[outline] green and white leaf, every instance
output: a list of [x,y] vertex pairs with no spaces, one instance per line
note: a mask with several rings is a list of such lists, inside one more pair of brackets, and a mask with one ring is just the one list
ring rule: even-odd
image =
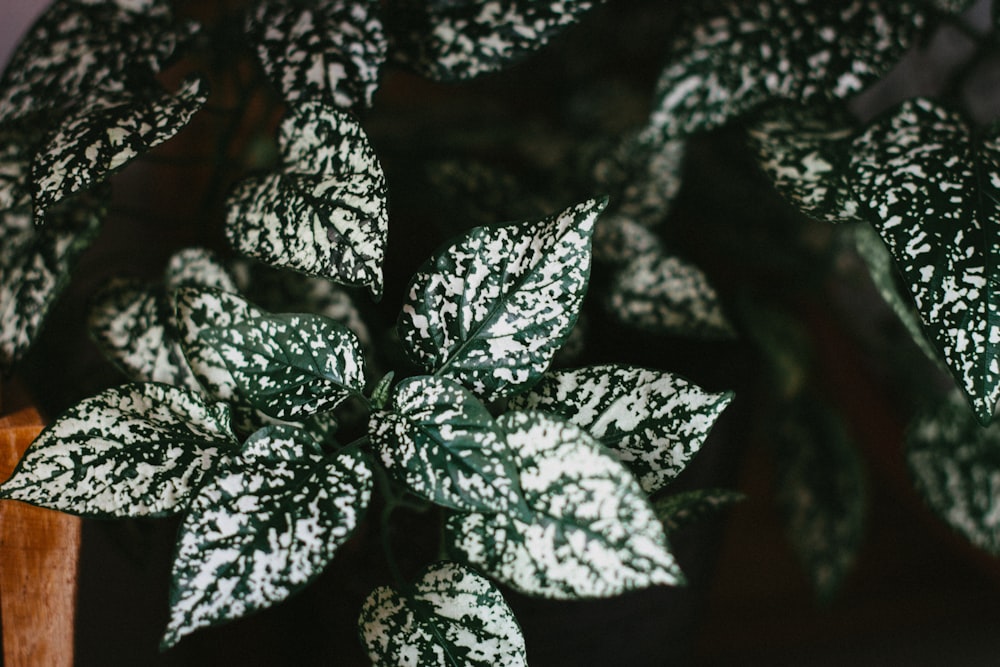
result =
[[419,376],[403,380],[396,387],[390,408],[372,413],[369,423],[369,436],[386,468],[418,496],[443,506],[468,511],[513,513],[523,505],[517,483],[517,469],[504,437],[486,406],[463,386],[445,378]]
[[62,120],[57,130],[48,136],[36,154],[31,165],[33,202],[37,217],[42,216],[52,205],[77,192],[88,189],[123,168],[135,158],[174,136],[207,101],[207,90],[199,79],[190,79],[174,94],[162,92],[116,94],[96,99]]
[[806,395],[787,407],[784,417],[776,427],[777,475],[776,498],[785,520],[786,533],[819,598],[826,601],[836,594],[854,563],[863,538],[866,509],[865,487],[862,465],[856,448],[846,432],[839,416],[823,403]]
[[10,122],[0,125],[0,213],[19,208],[31,206],[31,189],[30,180],[31,160],[44,134],[45,118],[29,118],[20,122]]
[[664,253],[658,246],[651,251],[636,257],[616,274],[607,297],[608,310],[622,323],[656,333],[707,339],[732,339],[736,333],[724,312],[718,295],[705,274],[696,266],[682,258]]
[[659,224],[666,218],[682,184],[682,171],[686,149],[685,141],[662,141],[648,138],[637,131],[627,135],[606,154],[597,159],[591,171],[595,191],[609,193],[610,200],[606,215],[621,216],[642,226],[649,227]]
[[366,599],[359,618],[359,632],[372,663],[378,665],[418,665],[422,667],[527,667],[526,647],[519,625],[499,590],[487,579],[458,563],[439,562],[425,569],[415,584],[401,591],[385,586],[375,589]]
[[906,439],[906,458],[915,486],[935,514],[973,544],[995,555],[1000,554],[1000,424],[981,427],[961,395],[955,391],[935,409],[922,413],[910,424]]
[[601,365],[581,369],[549,372],[526,394],[512,399],[511,407],[545,411],[560,416],[587,431],[629,468],[647,494],[654,494],[675,478],[700,448],[718,417],[732,399],[732,392],[716,393],[707,392],[680,377],[666,372],[611,365]]
[[353,533],[370,501],[372,473],[365,455],[355,448],[342,450],[327,459],[296,443],[303,433],[288,428],[272,430],[257,438],[201,489],[183,523],[173,567],[169,623],[161,644],[167,648],[195,630],[238,618],[281,601],[313,581],[333,558],[337,550]]
[[379,3],[374,0],[326,0],[306,6],[268,0],[259,0],[247,15],[246,32],[268,77],[287,103],[294,103],[307,99],[316,99],[345,110],[360,111],[370,107],[379,82],[379,73],[387,53],[387,41],[379,15]]
[[711,517],[745,498],[742,493],[725,489],[701,489],[659,497],[653,500],[652,505],[657,516],[663,524],[668,535],[703,519]]
[[596,217],[606,202],[592,199],[545,219],[494,228],[475,228],[426,262],[412,279],[398,325],[399,335],[408,356],[421,367],[462,383],[487,401],[502,398],[533,382],[545,371],[553,355],[575,325],[590,274],[590,242]]
[[169,259],[164,274],[163,282],[167,290],[171,290],[187,285],[216,288],[227,292],[240,293],[235,278],[215,252],[201,247],[189,247],[177,251]]
[[255,408],[276,419],[300,420],[313,414],[332,409],[352,395],[360,395],[365,386],[364,359],[357,336],[341,325],[322,316],[305,314],[279,314],[249,318],[225,326],[209,327],[200,332],[199,337],[213,348],[226,365],[239,393]]
[[498,419],[519,467],[518,480],[532,516],[509,514],[454,514],[445,525],[455,555],[520,592],[551,598],[566,599],[613,596],[627,591],[657,585],[682,583],[682,576],[668,548],[663,529],[631,474],[594,439],[579,427],[541,412],[509,412]]
[[663,255],[662,243],[654,231],[621,214],[613,213],[605,213],[598,219],[593,236],[593,258],[600,262],[627,265],[639,257],[653,254]]
[[850,141],[857,131],[846,111],[823,109],[786,104],[769,107],[747,126],[747,135],[750,147],[755,154],[759,165],[781,195],[802,212],[817,220],[833,223],[861,220],[858,205],[850,190],[849,179],[849,161]]
[[98,517],[127,517],[171,515],[186,509],[207,474],[222,460],[237,453],[238,443],[229,428],[229,411],[223,404],[208,404],[196,393],[170,386],[150,383],[125,385],[108,390],[78,403],[45,429],[27,450],[11,478],[0,487],[0,498],[14,499],[74,514]]
[[591,0],[499,0],[488,2],[469,0],[450,1],[394,0],[389,3],[392,52],[397,61],[430,78],[447,81],[460,81],[498,70],[529,55],[543,46],[598,2]]
[[870,211],[871,221],[887,245],[913,297],[929,338],[934,342],[955,379],[984,423],[990,419],[1000,396],[1000,300],[995,285],[1000,257],[1000,211],[996,203],[1000,195],[1000,147],[995,128],[982,137],[974,136],[962,116],[923,98],[904,102],[895,111],[872,125],[854,141],[851,166],[855,173],[853,190]]
[[316,101],[307,101],[294,106],[281,125],[279,139],[283,165],[280,172],[247,179],[237,185],[227,200],[226,236],[237,252],[272,265],[327,278],[348,285],[366,286],[378,297],[382,289],[382,263],[387,237],[388,220],[385,178],[380,164],[362,128],[349,114]]
[[655,103],[648,134],[673,140],[700,131],[712,130],[774,99],[789,99],[805,103],[847,99],[883,77],[913,43],[925,20],[916,2],[879,0],[846,0],[838,3],[825,0],[723,0],[685,5],[666,67],[656,84]]

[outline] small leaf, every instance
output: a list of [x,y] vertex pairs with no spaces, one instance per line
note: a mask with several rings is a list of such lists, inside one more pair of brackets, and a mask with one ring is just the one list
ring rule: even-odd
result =
[[635,222],[623,215],[613,213],[601,215],[595,228],[593,239],[593,255],[595,260],[601,262],[627,265],[640,256],[657,254],[662,256],[663,252],[661,241],[652,230]]
[[961,396],[956,391],[936,409],[920,414],[909,427],[906,439],[906,459],[916,487],[934,513],[974,545],[995,555],[1000,555],[1000,424],[995,423],[984,428],[979,425]]
[[461,510],[489,512],[511,512],[522,503],[515,479],[517,472],[502,432],[498,428],[486,406],[464,387],[444,378],[419,376],[401,381],[396,388],[392,409],[373,413],[369,425],[370,438],[386,468],[405,483],[413,493],[434,503]]
[[29,447],[11,478],[0,487],[0,498],[14,499],[74,514],[99,517],[166,516],[185,510],[204,477],[221,460],[236,453],[238,445],[229,428],[229,411],[221,404],[210,405],[194,392],[159,384],[132,384],[114,388],[80,402],[47,427]]
[[262,0],[248,13],[246,29],[250,42],[255,48],[266,73],[286,102],[293,104],[305,99],[320,99],[326,103],[355,113],[371,106],[373,96],[378,86],[380,68],[386,58],[387,44],[379,14],[379,3],[372,0],[331,0],[315,3],[311,6],[297,6],[270,0]]
[[706,276],[698,267],[678,257],[665,254],[658,248],[638,256],[617,273],[607,299],[609,309],[622,323],[655,333],[706,339],[732,339],[735,333],[722,308],[718,295]]
[[604,597],[659,584],[677,584],[683,580],[669,549],[661,526],[641,489],[626,469],[590,436],[578,427],[541,412],[510,412],[496,420],[506,433],[508,445],[516,456],[520,485],[532,516],[530,521],[514,514],[456,514],[448,519],[447,528],[456,555],[523,593],[552,598]]
[[164,273],[164,285],[169,290],[188,285],[216,288],[228,292],[239,293],[234,277],[214,251],[199,247],[191,247],[179,250],[170,257]]
[[557,371],[546,374],[531,392],[511,400],[512,407],[547,411],[560,416],[587,431],[630,469],[646,493],[651,494],[666,486],[684,467],[701,446],[719,415],[731,401],[732,393],[709,393],[679,377],[669,373],[630,367],[607,365],[568,371]]
[[724,489],[703,489],[665,496],[653,500],[652,505],[657,516],[663,524],[668,535],[702,519],[716,514],[721,510],[737,502],[741,501],[746,497],[741,493]]
[[682,182],[682,170],[685,153],[685,142],[652,140],[638,133],[631,133],[620,141],[609,154],[598,159],[592,169],[595,191],[610,193],[610,202],[607,214],[622,216],[633,222],[646,227],[653,226],[661,222],[667,217],[672,203],[680,190]]
[[447,81],[467,80],[482,74],[499,70],[539,49],[568,25],[575,23],[579,17],[597,3],[590,0],[505,0],[501,2],[402,0],[393,0],[389,5],[391,13],[391,36],[395,39],[393,54],[397,60],[430,78]]
[[515,667],[527,665],[525,644],[518,623],[499,590],[487,579],[458,563],[440,562],[426,568],[416,583],[401,593],[388,587],[379,587],[366,598],[359,620],[359,631],[372,663],[380,665],[418,665],[422,667]]
[[424,264],[411,281],[397,328],[407,354],[419,365],[441,376],[460,382],[488,401],[505,396],[536,380],[546,369],[552,357],[575,324],[590,274],[590,241],[595,219],[606,202],[593,199],[538,221],[493,228],[475,228]]
[[304,314],[286,314],[253,317],[225,326],[209,327],[200,332],[199,337],[211,346],[225,362],[240,394],[255,408],[276,419],[298,420],[313,414],[331,409],[351,396],[360,394],[365,384],[363,356],[356,336],[338,323],[320,316]]
[[226,236],[236,251],[272,265],[327,278],[348,285],[366,286],[378,297],[382,289],[382,263],[386,242],[388,222],[385,176],[362,128],[349,114],[316,102],[305,102],[295,106],[282,124],[279,139],[283,162],[281,172],[245,180],[238,184],[227,200]]
[[182,525],[172,575],[170,620],[161,645],[167,648],[195,630],[238,618],[281,601],[316,579],[356,528],[370,500],[372,474],[368,461],[358,449],[343,450],[327,459],[296,442],[305,435],[293,428],[273,428],[258,437],[201,489]]
[[856,175],[852,184],[859,199],[870,208],[870,218],[888,247],[914,299],[929,336],[941,352],[948,367],[984,424],[990,420],[1000,395],[1000,298],[995,287],[1000,259],[1000,217],[996,203],[1000,195],[1000,144],[995,127],[985,136],[975,138],[961,116],[930,101],[921,99],[906,101],[892,113],[871,126],[853,142],[851,166]]

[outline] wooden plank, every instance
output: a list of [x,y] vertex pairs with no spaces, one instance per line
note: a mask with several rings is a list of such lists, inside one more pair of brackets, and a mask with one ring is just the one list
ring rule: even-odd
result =
[[[0,622],[2,626],[3,665],[7,667],[50,666],[71,666],[73,662],[73,632],[76,596],[76,581],[80,536],[80,520],[75,517],[13,501],[0,501]],[[21,455],[43,426],[41,416],[32,408],[27,408],[0,419],[0,480],[9,477]]]

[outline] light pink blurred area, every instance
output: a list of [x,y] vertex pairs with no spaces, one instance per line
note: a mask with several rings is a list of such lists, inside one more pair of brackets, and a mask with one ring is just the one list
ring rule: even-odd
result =
[[48,4],[47,0],[0,0],[0,66],[5,66],[21,37],[30,25]]

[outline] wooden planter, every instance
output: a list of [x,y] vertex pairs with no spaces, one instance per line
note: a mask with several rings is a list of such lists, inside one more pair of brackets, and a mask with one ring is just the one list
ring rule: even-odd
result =
[[[73,634],[77,565],[80,537],[80,520],[75,517],[13,501],[0,501],[0,623],[2,627],[2,664],[6,667],[51,666],[73,665]],[[42,419],[34,408],[28,407],[0,418],[0,480],[7,480],[24,451],[43,427]]]

